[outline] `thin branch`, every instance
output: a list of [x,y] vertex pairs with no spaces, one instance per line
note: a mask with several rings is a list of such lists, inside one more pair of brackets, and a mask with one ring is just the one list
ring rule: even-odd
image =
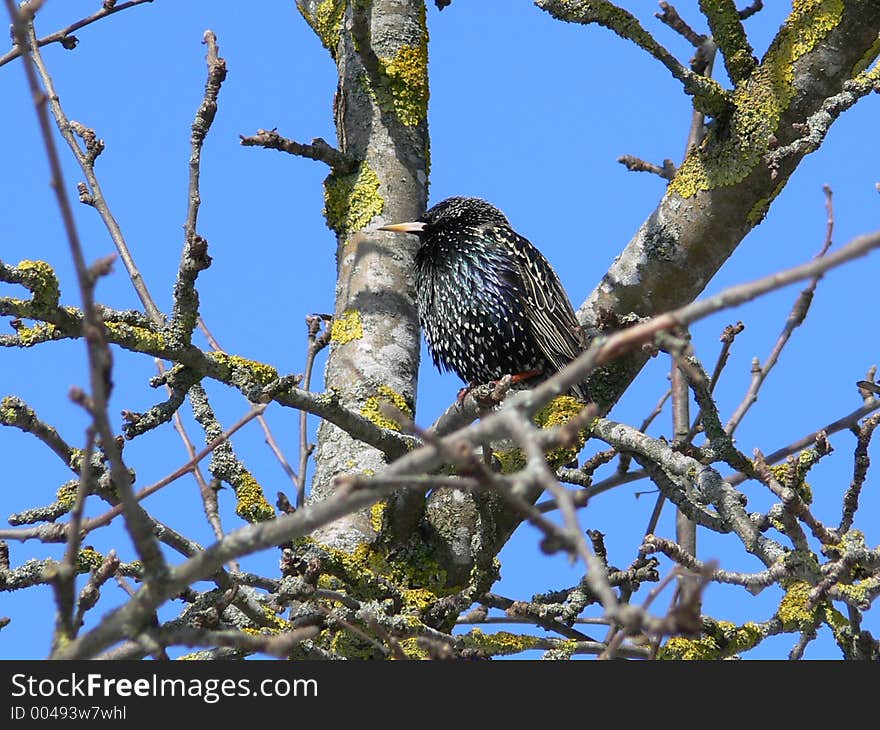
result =
[[120,561],[115,551],[111,550],[97,568],[93,568],[88,581],[81,591],[77,603],[77,610],[73,622],[73,629],[76,633],[82,625],[85,613],[95,606],[100,596],[100,587],[115,575],[120,568]]
[[[758,573],[742,573],[732,572],[720,569],[713,569],[710,574],[711,580],[720,583],[744,586],[752,593],[757,593],[765,588],[775,584],[789,572],[789,568],[781,561]],[[660,551],[675,562],[693,572],[703,574],[708,567],[706,563],[701,562],[675,542],[655,535],[646,535],[639,549],[640,556],[646,556]]]
[[245,146],[256,146],[280,151],[305,158],[323,162],[329,166],[336,174],[343,175],[353,172],[357,166],[357,161],[337,149],[321,138],[314,138],[310,144],[303,144],[281,136],[275,129],[269,130],[259,129],[255,135],[249,136],[240,135],[240,145]]
[[220,56],[215,34],[208,29],[204,34],[203,43],[207,45],[206,63],[208,70],[203,98],[191,126],[191,151],[189,161],[188,206],[184,228],[184,243],[173,294],[172,313],[168,333],[176,345],[189,345],[198,320],[199,299],[195,287],[198,274],[210,265],[211,259],[207,252],[207,241],[197,233],[198,214],[201,202],[199,181],[202,149],[206,137],[216,116],[219,93],[227,74],[226,63]]
[[[685,358],[673,356],[671,371],[673,443],[683,448],[687,447],[690,434],[690,396],[687,379],[680,364]],[[697,536],[696,523],[687,516],[680,508],[676,513],[676,540],[683,549],[696,557],[697,551]],[[681,600],[686,603],[691,599],[698,585],[693,579],[683,576],[679,582]]]
[[589,2],[566,0],[536,0],[536,5],[560,20],[582,24],[596,23],[635,43],[663,64],[677,80],[683,84],[685,92],[694,97],[695,108],[711,116],[718,116],[730,105],[728,93],[716,82],[710,78],[695,73],[685,67],[643,27],[636,17],[608,0],[596,0]]
[[676,173],[676,167],[671,159],[664,159],[662,167],[630,155],[622,155],[616,160],[625,166],[628,170],[638,172],[647,172],[655,174],[668,181],[672,180]]
[[662,11],[661,13],[655,13],[655,17],[681,35],[692,44],[695,48],[699,48],[706,42],[707,38],[704,34],[698,34],[680,15],[675,7],[666,2],[661,1],[659,5]]
[[700,0],[700,7],[707,20],[712,33],[712,38],[722,54],[729,77],[736,87],[750,76],[757,63],[737,9],[734,0]]
[[42,77],[51,96],[57,100],[57,95],[50,89],[51,81],[36,45],[32,18],[19,13],[12,0],[6,0],[7,9],[13,22],[16,44],[24,51],[24,66],[28,84],[35,101],[36,111],[51,171],[52,181],[74,264],[83,304],[91,392],[88,407],[94,422],[95,429],[102,441],[102,448],[110,463],[111,474],[122,503],[129,531],[139,556],[144,563],[147,580],[154,578],[165,572],[165,562],[150,528],[149,518],[133,498],[130,473],[122,460],[121,451],[111,427],[107,409],[111,379],[112,358],[106,338],[104,325],[94,301],[94,287],[99,276],[109,272],[109,260],[99,261],[94,267],[87,266],[70,204],[66,194],[60,158],[52,136],[50,119],[37,74]]
[[[880,408],[880,399],[873,399],[841,418],[826,425],[825,427],[812,432],[792,443],[764,457],[766,462],[770,464],[776,463],[787,457],[813,445],[820,436],[825,436],[842,431],[857,428],[860,420]],[[731,486],[737,486],[751,477],[744,474],[738,473],[730,476],[725,479]]]
[[[478,620],[470,619],[464,617],[458,620],[456,624],[475,623],[529,623],[557,633],[569,639],[588,641],[593,639],[581,632],[573,629],[557,618],[552,618],[546,615],[545,607],[521,601],[517,601],[495,594],[487,594],[481,601],[486,607],[503,609],[507,615],[492,619],[485,616]],[[598,619],[597,622],[607,623],[607,619]]]
[[49,448],[67,466],[71,468],[76,450],[65,441],[54,427],[40,420],[33,409],[28,406],[24,401],[15,396],[7,396],[2,399],[2,416],[0,416],[0,425],[15,427],[26,433],[30,433]]
[[[316,356],[330,342],[331,330],[328,315],[310,315],[306,318],[308,335],[306,359],[302,389],[306,391],[310,390],[312,374]],[[302,507],[305,502],[306,477],[309,457],[315,446],[309,443],[308,432],[308,414],[307,410],[300,410],[300,431],[299,476],[294,480],[297,488],[296,507]],[[320,332],[322,322],[326,323],[323,332]]]
[[861,492],[870,464],[868,449],[873,434],[880,420],[880,414],[875,414],[863,422],[858,431],[858,439],[854,454],[853,477],[843,499],[843,510],[838,530],[841,535],[850,531],[858,505]]
[[[179,412],[176,410],[173,417],[174,427],[180,436],[192,464],[191,470],[200,492],[207,521],[211,526],[217,539],[221,539],[224,533],[220,519],[216,489],[209,485],[198,466],[197,453],[196,449],[186,430]],[[164,363],[157,358],[155,363],[160,373],[165,373]],[[238,564],[232,564],[229,569],[239,570]],[[171,389],[166,383],[166,388],[170,393]]]
[[[274,436],[264,415],[260,414],[257,419],[264,433],[266,442],[286,473],[290,478],[294,485],[298,484],[298,476],[293,470],[279,446]],[[224,352],[220,344],[210,331],[201,317],[198,318],[198,326],[205,336],[211,348],[216,352]]]
[[527,455],[527,468],[532,469],[538,480],[554,497],[561,510],[566,529],[587,570],[587,579],[590,587],[599,598],[607,614],[613,616],[617,605],[617,601],[607,581],[605,566],[590,549],[579,526],[574,505],[568,491],[557,482],[547,463],[544,452],[533,435],[534,427],[523,416],[509,420],[510,433]]
[[[804,321],[808,313],[821,274],[816,274],[811,279],[808,285],[801,291],[788,316],[784,327],[763,366],[752,369],[752,380],[744,398],[725,426],[725,431],[732,435],[752,405],[757,401],[759,391],[794,332]],[[832,243],[834,221],[831,189],[826,184],[823,188],[826,200],[827,220],[826,234],[822,247],[815,258],[820,259],[825,256]]]
[[880,92],[880,66],[875,66],[873,70],[860,73],[856,78],[844,82],[842,91],[826,99],[817,111],[808,118],[805,124],[796,125],[794,129],[802,135],[789,144],[770,150],[765,154],[764,160],[775,177],[781,163],[789,156],[806,154],[815,150],[822,144],[833,122],[844,112],[850,108],[863,97],[872,92]]
[[[89,16],[73,23],[62,29],[37,40],[36,46],[41,47],[54,43],[60,43],[65,49],[70,50],[77,46],[79,39],[72,34],[76,31],[113,14],[141,4],[152,2],[154,0],[130,0],[119,4],[105,2],[100,10]],[[21,55],[20,48],[16,45],[0,58],[0,68]]]
[[58,617],[55,635],[52,643],[54,647],[74,636],[78,625],[73,614],[74,606],[75,577],[81,542],[81,527],[86,498],[94,490],[95,477],[92,467],[92,458],[95,451],[95,429],[93,424],[86,429],[86,442],[80,465],[80,475],[73,507],[70,513],[69,527],[67,537],[67,546],[55,585],[56,595],[58,599]]
[[[207,456],[213,453],[220,445],[224,443],[235,433],[265,410],[267,405],[263,404],[255,406],[244,416],[231,427],[212,440],[201,450],[186,463],[165,477],[137,492],[133,497],[138,501],[142,500],[175,481],[186,474],[190,473],[197,464]],[[86,533],[106,525],[121,512],[121,504],[97,517],[85,520],[83,527]]]
[[763,9],[763,0],[754,0],[751,4],[738,12],[740,19],[745,20]]
[[[72,122],[67,117],[60,104],[57,91],[38,50],[31,45],[34,63],[46,91],[57,128],[75,156],[88,183],[88,192],[89,202],[99,213],[113,241],[135,289],[151,321],[158,326],[164,325],[164,318],[151,296],[135,263],[118,223],[111,213],[94,170],[95,155],[93,147],[89,150],[90,140],[96,140],[94,132]],[[87,146],[86,152],[82,150],[76,140],[76,130],[80,131]],[[31,26],[30,35],[34,43],[33,30]],[[12,0],[6,0],[8,7]]]

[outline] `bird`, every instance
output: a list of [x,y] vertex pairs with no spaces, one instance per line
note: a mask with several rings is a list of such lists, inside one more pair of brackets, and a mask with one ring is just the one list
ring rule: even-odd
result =
[[[514,230],[504,213],[482,198],[454,196],[433,205],[417,220],[381,226],[378,230],[417,235],[421,244],[415,255],[415,285],[419,320],[434,364],[442,372],[452,370],[467,384],[458,397],[476,385],[497,381],[509,373],[515,382],[537,383],[569,364],[585,348],[585,338],[567,294],[550,262],[531,242]],[[571,387],[571,394],[583,401],[591,400],[585,382]]]

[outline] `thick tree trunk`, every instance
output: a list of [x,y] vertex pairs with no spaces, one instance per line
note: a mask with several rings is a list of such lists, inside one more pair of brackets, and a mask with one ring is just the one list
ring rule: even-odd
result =
[[[427,195],[428,138],[427,125],[427,30],[423,0],[376,0],[366,3],[337,0],[299,0],[300,10],[338,64],[339,84],[334,106],[340,151],[358,163],[354,173],[333,173],[325,180],[326,218],[337,235],[337,280],[334,324],[324,385],[346,405],[381,425],[394,427],[381,410],[384,402],[411,413],[415,402],[419,356],[419,332],[411,273],[417,243],[407,237],[372,232],[383,222],[415,219],[424,211]],[[325,421],[319,426],[315,471],[310,500],[322,500],[333,492],[333,478],[339,474],[376,471],[384,464],[382,454]],[[349,550],[374,536],[368,513],[362,512],[336,522],[316,537],[331,546]]]

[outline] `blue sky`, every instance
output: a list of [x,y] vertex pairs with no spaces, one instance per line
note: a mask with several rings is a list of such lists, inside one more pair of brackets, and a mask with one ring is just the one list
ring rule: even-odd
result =
[[[76,51],[50,46],[43,51],[68,116],[96,130],[107,146],[96,167],[109,202],[155,300],[167,312],[183,237],[191,121],[204,91],[204,29],[215,31],[229,70],[217,117],[203,152],[200,232],[209,242],[213,265],[198,278],[202,315],[226,351],[264,361],[287,373],[303,371],[306,314],[333,311],[334,239],[321,217],[323,164],[239,145],[239,135],[270,127],[301,142],[319,136],[333,142],[332,101],[337,79],[332,61],[289,0],[268,0],[259,6],[214,0],[154,1],[80,31]],[[627,153],[658,163],[683,156],[691,105],[663,66],[604,29],[563,24],[521,0],[457,0],[441,13],[429,4],[430,58],[431,204],[451,195],[478,195],[491,201],[552,261],[577,308],[663,195],[664,180],[626,171],[615,159]],[[874,337],[877,254],[829,273],[820,283],[810,316],[789,344],[736,438],[740,450],[771,452],[859,406],[854,384],[878,358]],[[823,183],[834,189],[836,245],[877,227],[879,167],[875,135],[880,99],[863,99],[836,123],[822,148],[804,161],[759,228],[751,233],[706,290],[706,294],[808,260],[821,248],[825,229]],[[67,244],[48,184],[48,169],[19,61],[0,68],[0,132],[6,141],[0,252],[4,262],[43,258],[61,277],[63,302],[79,305]],[[82,444],[86,418],[66,397],[70,386],[87,384],[83,342],[59,342],[29,350],[0,352],[1,395],[18,394],[75,446]],[[745,324],[717,392],[724,421],[747,391],[751,358],[768,356],[800,287],[794,286],[694,325],[695,352],[712,368],[724,325],[741,319]],[[2,515],[53,501],[55,489],[71,476],[64,466],[28,435],[2,428],[0,450],[6,476],[0,504]],[[648,482],[620,487],[594,500],[581,516],[583,526],[604,531],[611,563],[623,568],[631,562],[654,504]],[[500,593],[519,599],[577,582],[580,566],[538,552],[539,533],[526,525],[503,551]],[[0,593],[0,612],[13,620],[0,634],[0,658],[46,656],[53,617],[50,591],[39,587],[18,594]],[[816,515],[836,525],[842,494],[851,478],[854,437],[844,432],[830,439],[836,451],[812,472]],[[194,481],[183,479],[148,500],[151,513],[206,545],[212,540]],[[143,487],[187,460],[179,437],[167,426],[126,445],[125,454]],[[156,368],[149,359],[117,352],[112,412],[145,410],[164,396],[147,385]],[[735,622],[770,618],[781,595],[772,588],[757,596],[713,585],[704,596],[707,614]],[[637,426],[666,389],[667,360],[652,360],[609,417]],[[233,443],[269,495],[293,489],[253,423]],[[454,375],[437,373],[423,350],[417,420],[427,426],[446,408],[461,385]],[[735,537],[700,533],[699,555],[732,570],[761,570]],[[89,260],[111,253],[113,245],[94,210],[76,204],[77,223]],[[48,0],[37,21],[41,36],[92,12],[96,2]],[[746,24],[759,57],[785,16],[787,3],[772,3]],[[139,303],[121,265],[99,285],[98,299],[114,308],[137,308]],[[657,20],[654,3],[629,3],[656,37],[686,63],[693,49]],[[858,522],[871,546],[879,543],[877,477],[869,474]],[[296,460],[297,413],[275,406],[266,415],[290,460]],[[220,421],[229,426],[248,410],[243,398],[211,383],[207,386]],[[12,564],[60,553],[50,545],[11,544]],[[748,657],[785,656],[797,637],[788,634],[768,641]],[[840,656],[826,629],[805,653],[814,659]],[[117,526],[89,536],[101,551],[121,543]],[[221,495],[224,524],[230,530],[240,525],[229,490]],[[761,485],[746,484],[751,510],[772,504]],[[681,14],[703,32],[696,0],[675,3]],[[67,190],[74,200],[79,173],[69,154],[64,155]],[[277,571],[277,555],[267,555],[244,561],[253,570]],[[105,609],[124,597],[115,585],[105,586]],[[650,430],[653,435],[669,432],[668,410]],[[673,512],[666,509],[658,534],[671,535]],[[187,414],[192,439],[200,441],[200,433]]]

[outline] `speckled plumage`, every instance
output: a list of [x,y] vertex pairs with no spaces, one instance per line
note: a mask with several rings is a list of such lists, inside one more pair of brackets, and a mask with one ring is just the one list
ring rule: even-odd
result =
[[[416,232],[422,244],[416,255],[416,286],[419,317],[435,365],[442,370],[453,370],[468,384],[488,383],[510,373],[514,375],[535,370],[549,376],[571,361],[582,350],[580,332],[571,303],[550,263],[528,240],[515,232],[504,215],[492,205],[478,198],[451,197],[432,207],[418,220],[421,225],[403,224],[391,229]],[[588,397],[584,384],[572,388],[573,394],[587,401]]]

